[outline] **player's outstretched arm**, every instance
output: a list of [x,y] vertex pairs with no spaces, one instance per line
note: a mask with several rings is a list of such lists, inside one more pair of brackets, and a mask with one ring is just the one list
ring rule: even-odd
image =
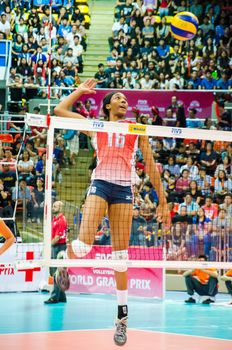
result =
[[15,240],[15,238],[13,234],[6,224],[5,224],[3,220],[0,220],[0,235],[4,237],[6,239],[4,243],[0,248],[0,255],[4,253],[10,246],[14,244]]
[[141,149],[143,156],[146,168],[146,172],[150,178],[150,180],[156,191],[159,199],[159,204],[156,211],[157,216],[163,217],[162,218],[163,223],[166,227],[170,227],[171,223],[171,219],[169,210],[165,195],[165,194],[160,174],[156,165],[154,161],[153,156],[152,150],[148,140],[148,136],[140,136],[139,139],[139,148]]
[[80,114],[71,111],[71,109],[73,105],[82,95],[87,94],[95,94],[96,92],[94,89],[96,85],[96,80],[94,79],[88,79],[83,83],[79,85],[77,89],[73,91],[70,95],[65,98],[55,107],[54,111],[55,115],[67,118],[85,119],[85,117]]

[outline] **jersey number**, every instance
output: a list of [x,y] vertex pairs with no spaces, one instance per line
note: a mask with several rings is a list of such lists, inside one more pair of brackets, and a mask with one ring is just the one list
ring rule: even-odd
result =
[[[123,148],[125,144],[125,140],[126,136],[122,134],[115,134],[116,136],[115,137],[115,144],[114,146],[118,148]],[[108,147],[112,147],[113,145],[113,136],[114,134],[110,133],[108,135]]]

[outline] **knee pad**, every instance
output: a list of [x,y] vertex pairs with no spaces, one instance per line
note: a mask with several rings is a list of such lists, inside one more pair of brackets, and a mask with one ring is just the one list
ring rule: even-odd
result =
[[[128,250],[122,250],[118,251],[113,251],[112,254],[112,260],[122,260],[120,261],[124,260],[124,261],[128,260],[129,256],[128,255]],[[114,270],[118,272],[126,272],[128,268],[127,268],[126,264],[124,265],[115,267]]]
[[78,239],[77,239],[71,242],[71,244],[72,250],[74,254],[77,258],[81,258],[85,256],[91,251],[92,247],[92,246],[87,244],[83,242]]

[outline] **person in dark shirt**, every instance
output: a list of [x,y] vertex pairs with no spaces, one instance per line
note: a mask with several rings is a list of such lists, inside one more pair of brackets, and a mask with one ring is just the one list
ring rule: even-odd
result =
[[131,246],[144,246],[145,244],[146,239],[144,233],[144,228],[146,225],[147,224],[145,219],[144,217],[140,215],[140,207],[135,205],[133,208],[133,212],[132,223],[130,239],[129,244]]
[[225,105],[224,102],[220,102],[218,103],[220,115],[219,118],[218,126],[219,128],[227,131],[231,131],[232,129],[232,118],[231,111],[225,109]]
[[178,127],[182,127],[185,128],[186,126],[186,120],[185,111],[183,105],[179,104],[178,105],[176,115],[176,125],[174,126]]
[[0,177],[4,182],[4,186],[8,192],[12,187],[16,186],[15,185],[16,179],[16,172],[12,170],[10,170],[9,164],[3,164],[2,167],[2,171],[0,173]]
[[159,110],[158,107],[154,106],[152,108],[151,106],[152,120],[152,125],[157,125],[161,126],[164,125],[163,119],[161,118],[159,114]]
[[108,75],[106,73],[104,69],[104,65],[103,63],[99,63],[98,66],[98,71],[95,75],[94,77],[97,81],[97,86],[95,87],[100,88],[106,88],[108,79]]

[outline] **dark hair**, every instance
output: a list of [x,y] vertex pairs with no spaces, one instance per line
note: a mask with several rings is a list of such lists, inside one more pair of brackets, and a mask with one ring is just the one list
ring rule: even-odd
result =
[[198,259],[204,259],[206,262],[208,260],[207,256],[203,254],[202,254],[198,256]]
[[103,104],[102,108],[104,113],[108,118],[109,116],[109,111],[106,107],[106,105],[108,105],[111,101],[111,99],[116,92],[113,92],[109,93],[105,96],[103,100]]

